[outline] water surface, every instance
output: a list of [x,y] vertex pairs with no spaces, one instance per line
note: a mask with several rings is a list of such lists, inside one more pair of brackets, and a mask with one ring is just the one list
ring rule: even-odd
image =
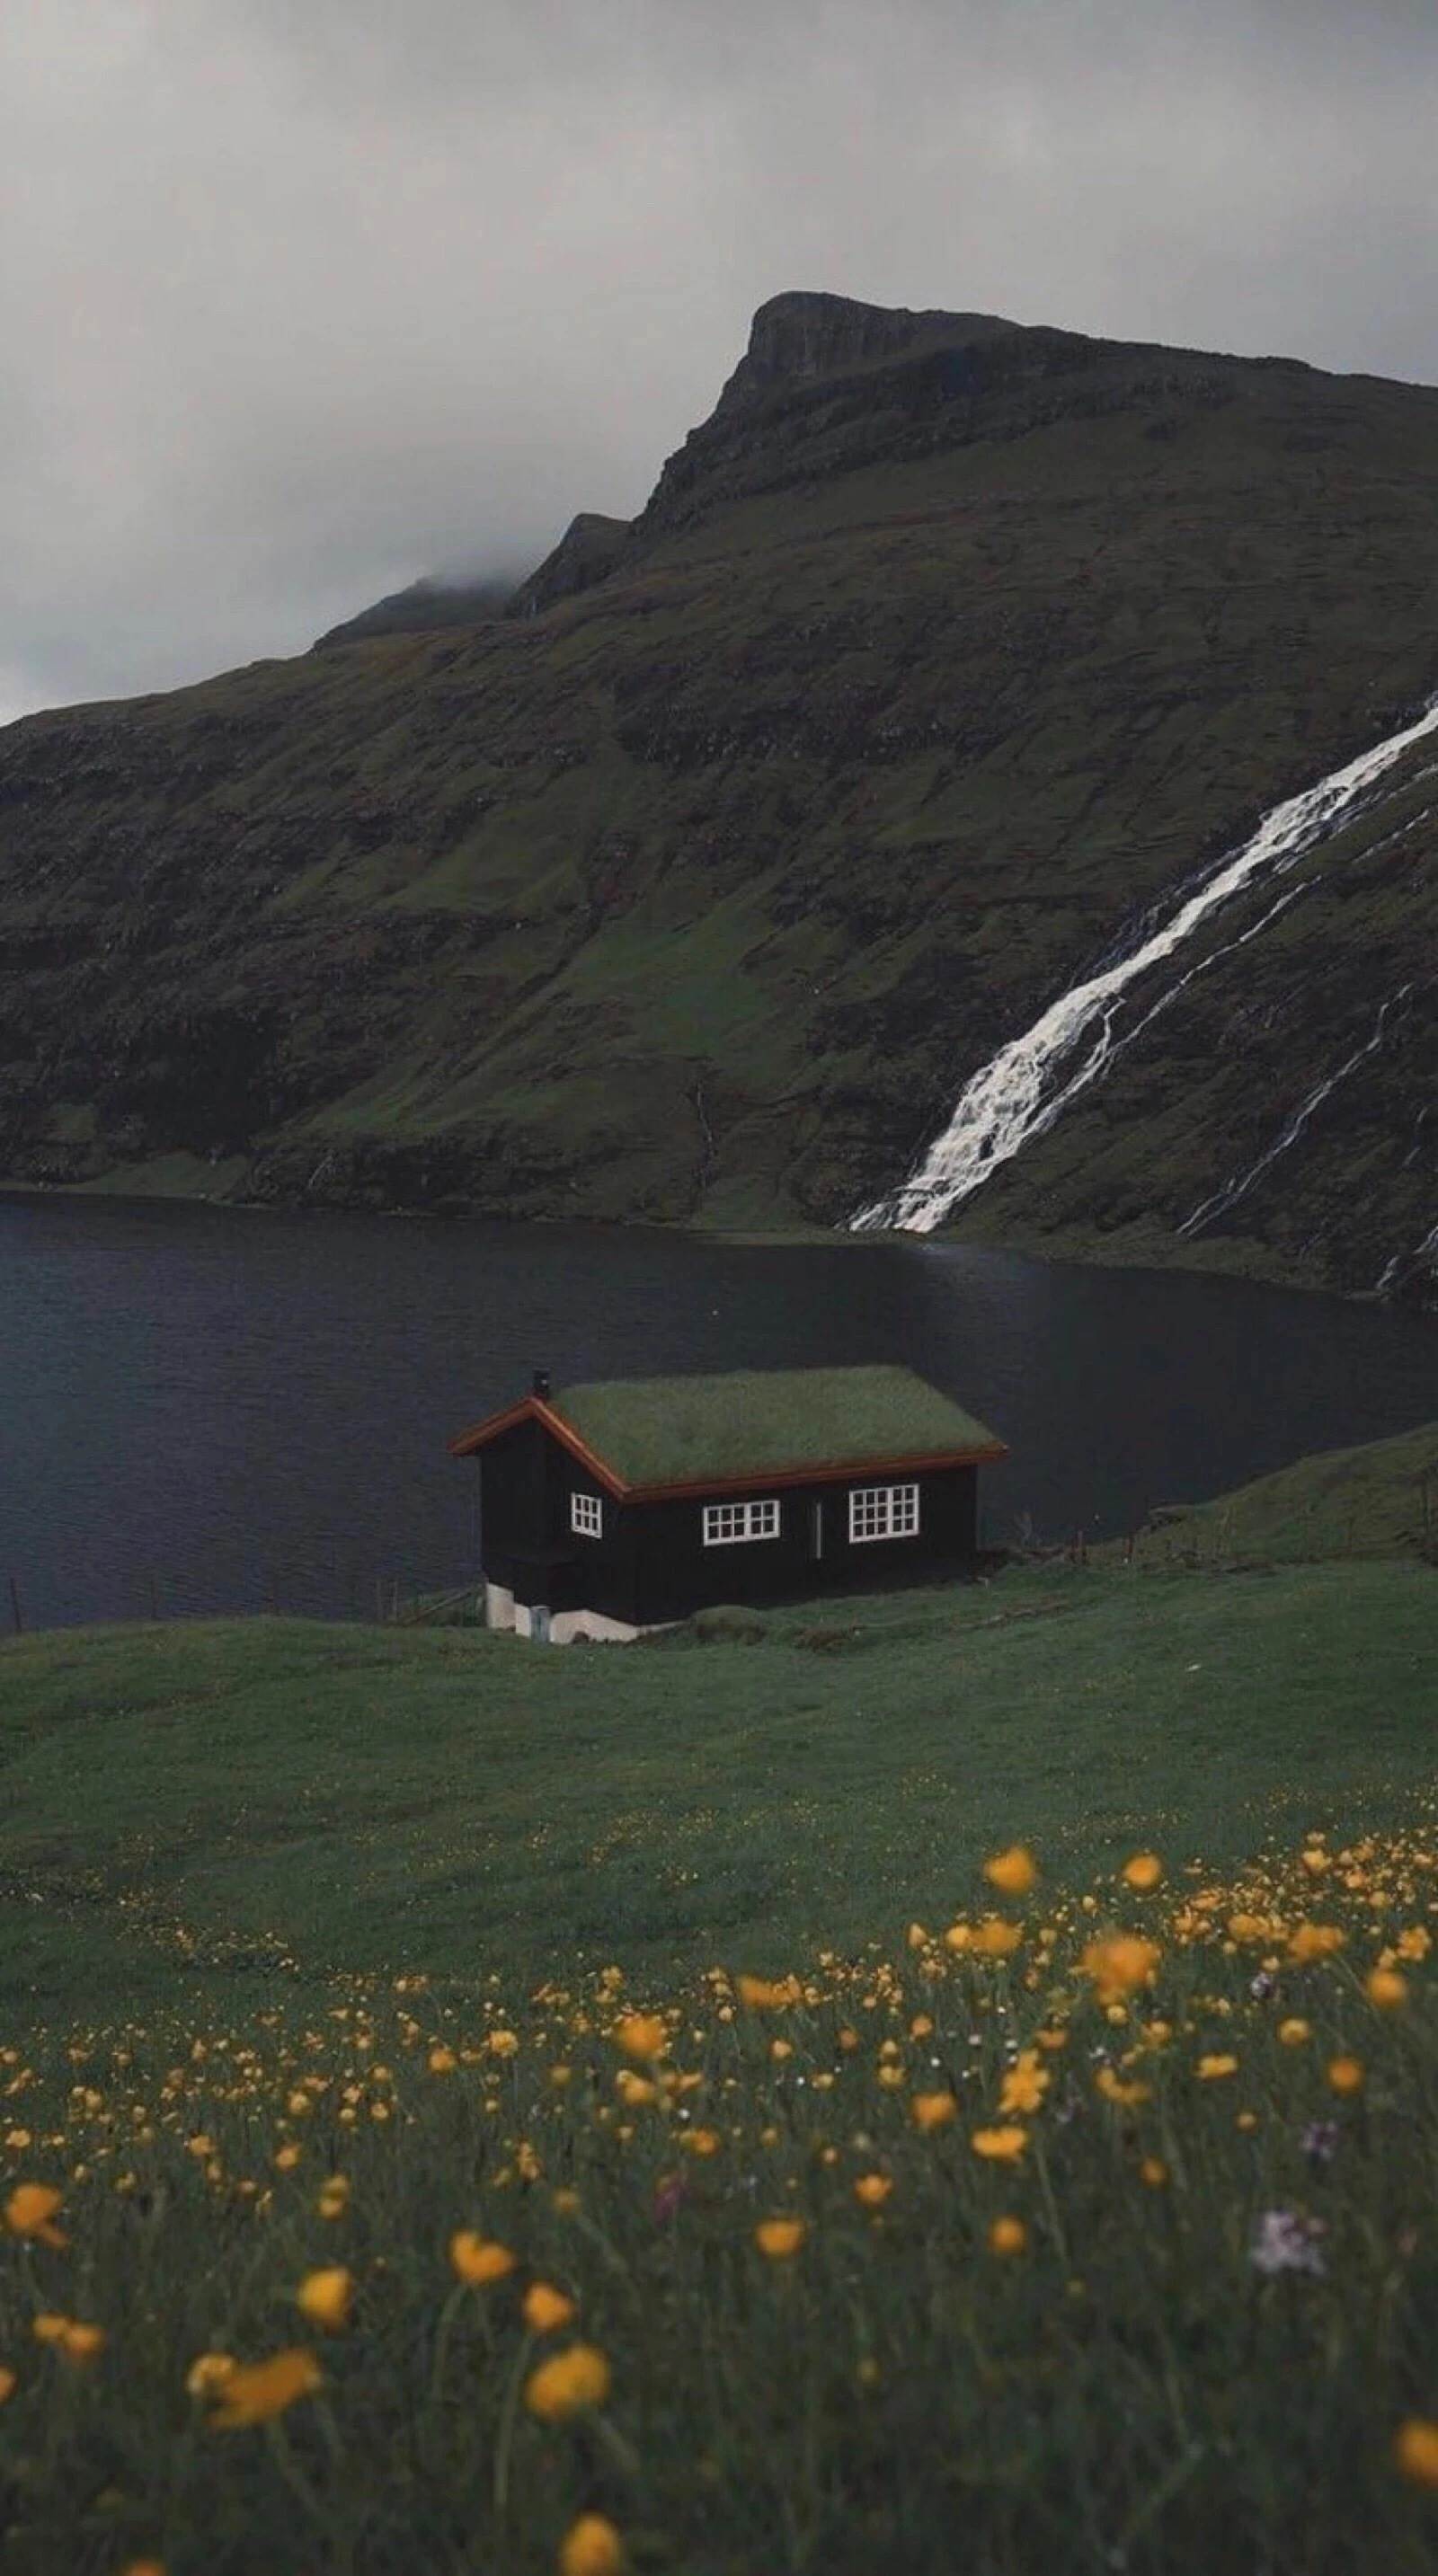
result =
[[324,1615],[373,1614],[379,1592],[463,1584],[476,1566],[476,1468],[446,1455],[451,1435],[527,1388],[535,1364],[566,1378],[898,1359],[957,1397],[1009,1441],[1012,1460],[980,1477],[986,1537],[1112,1535],[1135,1525],[1154,1502],[1202,1499],[1310,1450],[1386,1435],[1438,1417],[1438,1324],[1418,1318],[1206,1275],[1102,1270],[914,1239],[762,1244],[659,1231],[234,1210],[157,1201],[0,1196],[0,1630],[14,1575],[27,1625],[275,1608]]

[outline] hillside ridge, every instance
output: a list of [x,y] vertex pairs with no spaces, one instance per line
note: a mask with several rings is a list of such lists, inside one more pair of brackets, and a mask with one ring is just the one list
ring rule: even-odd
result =
[[[1097,339],[983,315],[896,311],[805,292],[770,299],[709,415],[666,462],[633,524],[583,512],[499,616],[368,634],[161,696],[28,718],[0,734],[0,1175],[55,1186],[161,1187],[221,1196],[740,1225],[840,1223],[898,1189],[984,1065],[1273,811],[1399,730],[1438,687],[1438,391],[1302,365]],[[1122,1049],[956,1213],[965,1234],[1099,1257],[1194,1262],[1427,1302],[1435,1293],[1438,898],[1432,757],[1417,743],[1285,873],[1242,894],[1167,982],[1140,987]],[[1196,1237],[1184,1223],[1245,1171],[1259,1176]]]

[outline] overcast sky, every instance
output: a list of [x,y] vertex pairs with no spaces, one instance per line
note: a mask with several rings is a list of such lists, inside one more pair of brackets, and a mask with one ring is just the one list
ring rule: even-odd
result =
[[299,651],[325,626],[430,568],[529,567],[580,507],[630,515],[738,359],[755,305],[789,286],[1256,353],[1438,382],[1438,0],[0,0],[0,721],[37,706],[170,686],[240,662]]

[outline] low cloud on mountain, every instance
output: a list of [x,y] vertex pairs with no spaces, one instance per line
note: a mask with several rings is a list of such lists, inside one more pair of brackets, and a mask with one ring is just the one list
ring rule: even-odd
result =
[[753,307],[785,286],[822,287],[880,302],[982,309],[1094,332],[1298,355],[1334,368],[1438,379],[1431,138],[1438,125],[1438,27],[1429,0],[1271,0],[1261,12],[1229,0],[808,0],[610,0],[184,0],[24,0],[0,22],[0,484],[6,578],[0,589],[0,718],[59,701],[167,687],[233,662],[301,649],[319,630],[429,569],[524,570],[580,508],[629,515],[736,361]]

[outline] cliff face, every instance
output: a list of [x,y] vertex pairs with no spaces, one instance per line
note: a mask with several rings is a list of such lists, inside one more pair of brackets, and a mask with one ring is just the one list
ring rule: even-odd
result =
[[[760,310],[748,353],[633,525],[581,519],[503,618],[371,637],[164,696],[28,719],[0,734],[0,1174],[40,1181],[132,1180],[245,1195],[616,1217],[842,1221],[901,1182],[979,1067],[1251,831],[1264,809],[1377,741],[1438,686],[1438,393],[1290,365],[1099,342],[979,316],[882,313],[832,297],[790,296]],[[1421,745],[1265,899],[1256,887],[1174,966],[1107,1069],[958,1212],[962,1230],[1070,1249],[1100,1246],[1426,1296],[1435,1201],[1435,792]],[[1227,1209],[1182,1233],[1198,1206],[1261,1162]]]

